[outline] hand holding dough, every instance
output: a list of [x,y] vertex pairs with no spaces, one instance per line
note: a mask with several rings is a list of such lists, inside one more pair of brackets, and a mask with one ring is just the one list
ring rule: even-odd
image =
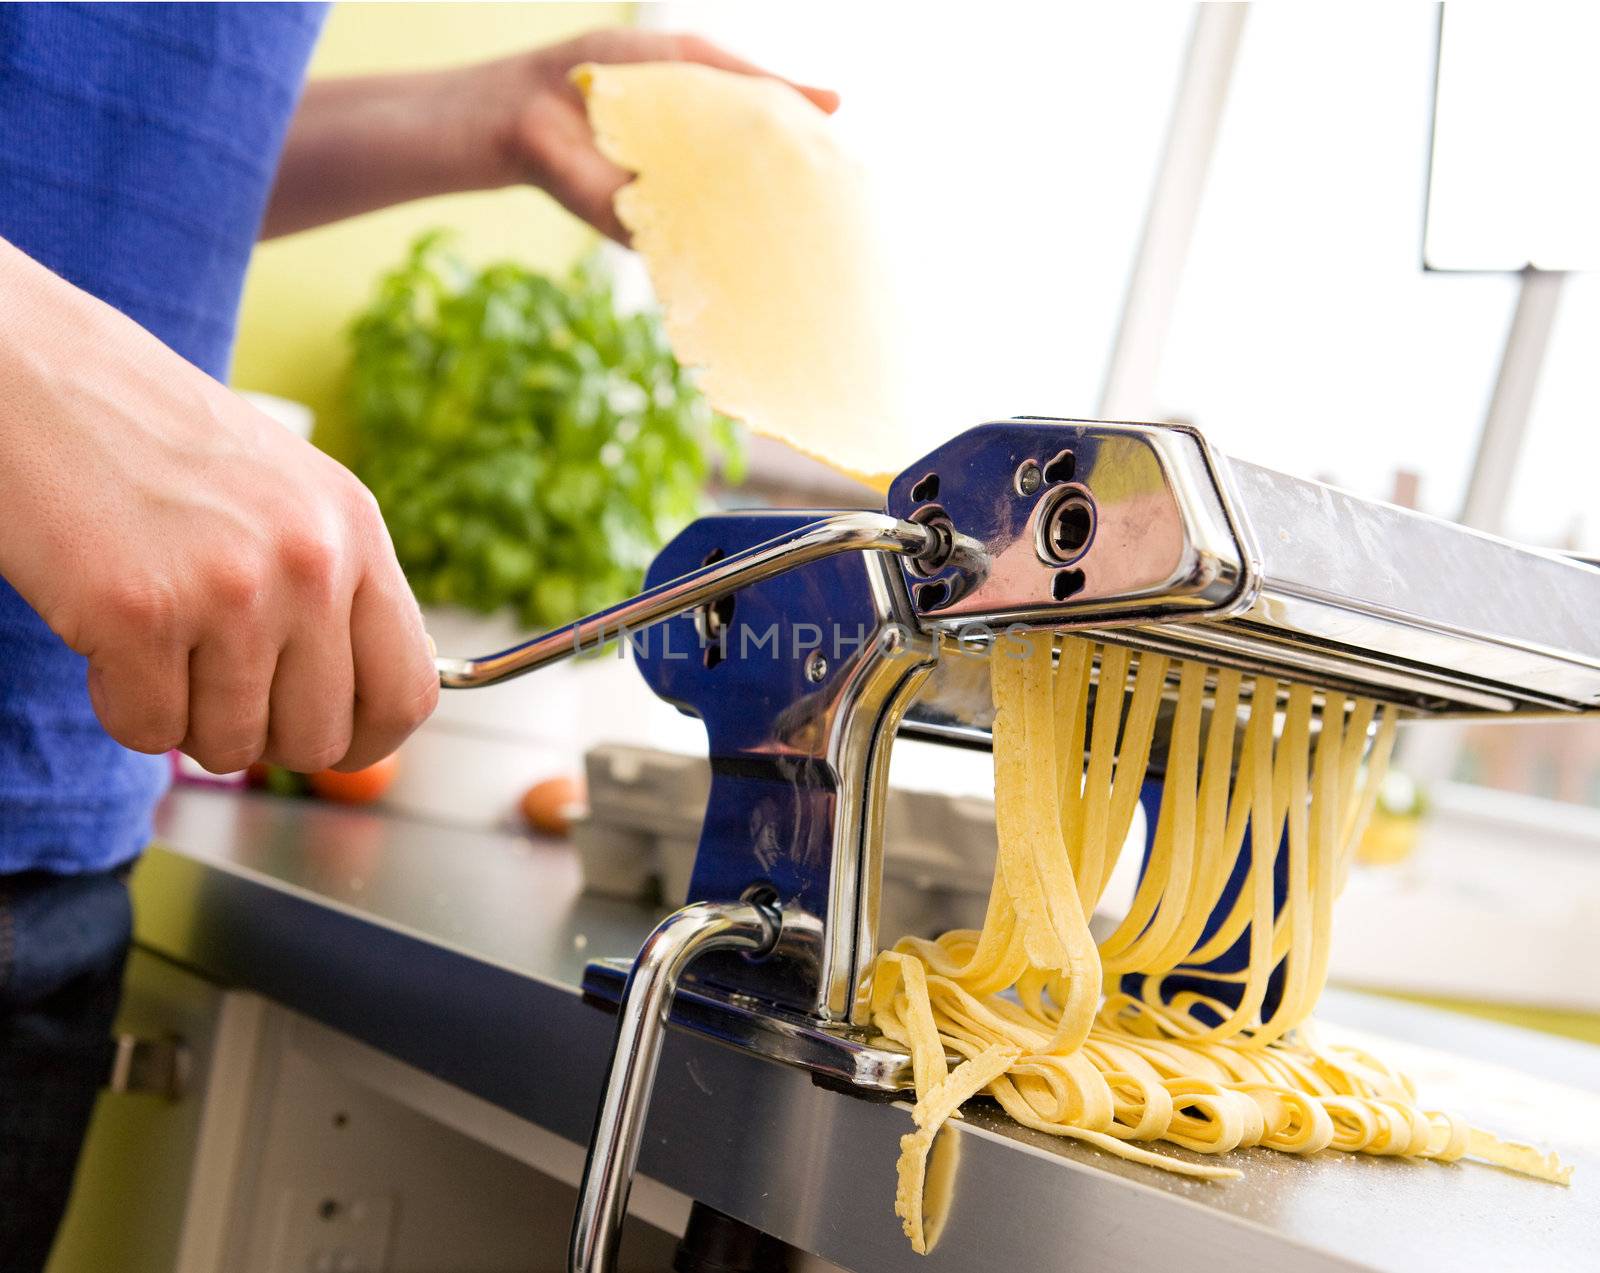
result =
[[922,450],[911,416],[905,362],[863,170],[840,150],[826,116],[787,84],[683,62],[581,66],[574,71],[602,154],[637,175],[616,197],[616,210],[647,266],[679,361],[700,369],[700,387],[717,409],[880,487]]

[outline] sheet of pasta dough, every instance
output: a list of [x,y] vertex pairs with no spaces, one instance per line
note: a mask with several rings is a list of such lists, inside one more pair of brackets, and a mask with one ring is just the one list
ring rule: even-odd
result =
[[687,63],[586,65],[575,72],[601,151],[637,177],[617,195],[616,210],[647,266],[663,312],[668,337],[679,360],[699,369],[699,384],[715,408],[879,487],[926,448],[916,439],[889,278],[863,170],[840,149],[827,116],[782,82]]

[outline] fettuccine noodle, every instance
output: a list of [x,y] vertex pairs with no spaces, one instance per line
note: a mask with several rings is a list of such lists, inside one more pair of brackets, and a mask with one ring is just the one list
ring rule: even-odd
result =
[[[896,1210],[916,1251],[926,1250],[922,1190],[929,1150],[940,1128],[969,1098],[986,1093],[1020,1124],[1176,1173],[1211,1179],[1238,1176],[1237,1169],[1176,1158],[1144,1146],[1159,1140],[1210,1156],[1253,1145],[1303,1155],[1327,1149],[1450,1161],[1469,1156],[1562,1184],[1571,1176],[1552,1155],[1499,1141],[1450,1114],[1421,1108],[1410,1080],[1357,1049],[1321,1044],[1307,1021],[1327,977],[1332,905],[1371,813],[1394,741],[1396,711],[1368,700],[1073,638],[1012,634],[998,641],[991,656],[998,858],[984,928],[902,940],[876,962],[871,1013],[875,1029],[910,1052],[915,1084],[914,1130],[902,1140]],[[1097,946],[1088,924],[1130,831],[1157,729],[1164,688],[1176,679],[1161,803],[1147,863],[1127,917]],[[1247,932],[1248,958],[1238,972],[1207,968]],[[1212,933],[1207,926],[1245,852],[1242,887]],[[1280,906],[1274,892],[1274,864],[1287,828],[1287,893]],[[1282,964],[1282,990],[1269,1012],[1269,977]]]

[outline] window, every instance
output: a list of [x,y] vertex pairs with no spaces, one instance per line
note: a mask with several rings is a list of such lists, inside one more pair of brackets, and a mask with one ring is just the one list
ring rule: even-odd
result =
[[[1194,422],[1227,453],[1380,498],[1396,498],[1449,518],[1459,513],[1518,291],[1514,274],[1424,272],[1422,258],[1439,7],[1417,2],[1383,6],[1253,6],[1245,30],[1154,393],[1162,415]],[[989,6],[960,22],[939,9],[868,5],[701,2],[660,4],[646,13],[657,24],[699,31],[776,70],[841,90],[840,126],[874,168],[908,284],[908,314],[943,405],[928,444],[985,418],[1022,413],[1094,416],[1194,16],[1191,5]],[[1600,281],[1568,280],[1505,522],[1508,534],[1539,544],[1600,551]],[[1443,776],[1581,803],[1600,800],[1600,721],[1542,726],[1467,726]]]
[[1531,542],[1600,556],[1600,276],[1572,275],[1565,280],[1548,351],[1536,391],[1529,427],[1511,495],[1505,523],[1508,535]]
[[1230,94],[1158,384],[1161,406],[1198,424],[1224,451],[1299,475],[1328,480],[1364,495],[1390,499],[1400,470],[1418,475],[1418,506],[1446,517],[1458,513],[1517,290],[1511,276],[1425,274],[1420,263],[1438,9],[1430,4],[1349,7],[1251,6],[1234,70]]
[[940,417],[930,423],[930,445],[983,420],[1020,413],[1093,416],[1166,130],[1192,14],[1189,4],[1066,6],[993,4],[978,12],[895,5],[691,2],[646,9],[653,24],[697,31],[778,72],[841,91],[840,130],[869,164],[895,239],[893,247],[925,376],[937,387]]

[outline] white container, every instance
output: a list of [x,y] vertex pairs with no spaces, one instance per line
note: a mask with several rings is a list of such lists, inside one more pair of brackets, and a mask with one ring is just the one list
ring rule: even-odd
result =
[[[399,772],[383,803],[414,817],[474,828],[522,828],[519,801],[530,785],[554,775],[582,773],[584,751],[598,742],[631,742],[704,753],[704,729],[654,697],[629,661],[611,649],[599,657],[570,660],[479,690],[442,690],[437,711],[402,747]],[[485,616],[455,607],[424,607],[423,620],[440,654],[467,657],[494,653],[523,642],[533,635],[509,612]]]
[[309,440],[314,430],[315,416],[311,408],[299,402],[263,393],[244,390],[238,394],[257,409],[277,421],[298,437]]

